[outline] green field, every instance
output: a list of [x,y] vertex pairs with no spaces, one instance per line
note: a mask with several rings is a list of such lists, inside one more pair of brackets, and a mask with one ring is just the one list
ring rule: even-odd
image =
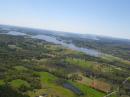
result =
[[17,80],[12,80],[10,83],[11,86],[15,88],[19,88],[24,85],[24,86],[29,88],[30,86],[30,84],[29,83],[25,81],[20,79],[15,79]]
[[67,89],[63,88],[63,87],[56,84],[55,82],[58,78],[55,76],[47,72],[39,72],[41,82],[42,86],[43,89],[36,90],[34,94],[34,92],[28,92],[31,97],[33,97],[44,94],[48,94],[49,97],[49,95],[53,96],[51,95],[55,96],[57,96],[55,95],[62,97],[60,96],[65,97],[69,97],[67,96],[72,97],[77,97],[75,94]]
[[28,69],[26,67],[22,66],[15,66],[14,68],[19,71],[26,71]]
[[4,81],[2,80],[0,80],[0,85],[3,85],[4,83]]
[[84,91],[82,92],[86,95],[82,97],[87,97],[85,96],[90,97],[102,97],[106,94],[101,92],[100,92],[85,85],[74,82],[71,83],[73,84],[77,87],[82,91]]

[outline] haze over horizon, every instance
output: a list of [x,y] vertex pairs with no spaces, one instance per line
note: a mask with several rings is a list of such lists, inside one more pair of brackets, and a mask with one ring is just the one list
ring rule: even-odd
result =
[[108,36],[113,37],[130,39],[130,11],[129,13],[130,7],[130,1],[128,0],[18,0],[1,0],[0,3],[0,10],[1,14],[0,19],[0,24],[2,24],[28,27],[52,30],[70,32],[72,32],[84,34],[92,34]]

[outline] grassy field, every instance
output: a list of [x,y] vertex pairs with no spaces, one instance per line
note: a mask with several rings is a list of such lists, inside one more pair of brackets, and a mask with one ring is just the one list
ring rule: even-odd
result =
[[114,67],[110,66],[109,67],[100,63],[99,63],[92,61],[88,61],[83,59],[73,58],[66,58],[65,61],[69,63],[80,67],[84,69],[87,69],[88,68],[95,71],[102,72],[111,72],[113,68]]
[[29,87],[30,87],[30,84],[29,83],[25,81],[20,79],[15,79],[17,80],[12,80],[10,83],[11,86],[15,88],[19,88],[24,85],[24,86]]
[[40,95],[47,94],[48,96],[48,97],[52,96],[67,97],[77,97],[74,93],[67,89],[63,88],[63,87],[56,84],[55,82],[58,78],[55,76],[47,72],[41,72],[37,73],[40,75],[41,85],[42,83],[42,89],[38,89],[32,92],[30,91],[27,93],[31,96],[29,97],[34,97]]
[[2,80],[0,80],[0,85],[3,85],[4,83],[4,81]]
[[69,64],[77,65],[83,68],[89,68],[94,64],[90,61],[86,61],[82,59],[70,58],[66,58],[65,61],[71,63]]
[[93,81],[91,78],[83,76],[84,75],[80,74],[78,75],[82,77],[82,80],[77,80],[78,83],[84,84],[88,86],[90,86]]
[[[78,74],[81,78],[82,76],[82,80],[76,80],[76,82],[83,84],[87,86],[89,86],[96,89],[107,93],[110,89],[111,87],[111,85],[106,82],[96,79],[88,78],[90,77],[83,76],[83,74],[79,73]],[[94,84],[94,85],[93,86],[93,84]]]
[[26,67],[22,66],[15,66],[14,68],[19,71],[24,71],[28,70]]
[[[28,94],[32,97],[38,96],[39,95],[48,94],[48,97],[51,96],[67,97],[76,97],[80,97],[74,93],[72,91],[61,86],[56,84],[55,82],[57,82],[55,81],[59,79],[55,76],[47,72],[39,72],[42,85],[42,89],[38,89],[32,92],[33,91],[29,91]],[[101,92],[91,88],[91,87],[85,85],[80,83],[76,82],[69,81],[69,82],[81,90],[84,94],[83,96],[79,96],[81,97],[103,97],[105,94]]]
[[80,83],[74,82],[70,82],[73,84],[81,90],[84,94],[85,95],[81,97],[102,97],[106,94],[105,93],[98,91],[90,87]]

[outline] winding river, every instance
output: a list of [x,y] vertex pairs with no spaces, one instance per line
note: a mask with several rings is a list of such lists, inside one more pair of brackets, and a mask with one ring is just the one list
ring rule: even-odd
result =
[[[34,35],[30,36],[32,38],[44,40],[48,42],[54,43],[55,44],[59,44],[67,48],[79,51],[87,54],[93,56],[98,57],[102,55],[102,53],[98,51],[93,49],[87,48],[78,47],[71,43],[66,43],[62,41],[56,39],[56,37],[44,35],[42,34],[43,35],[38,35],[32,36]],[[10,31],[7,33],[6,34],[18,36],[26,36],[27,34],[19,32],[14,31]]]

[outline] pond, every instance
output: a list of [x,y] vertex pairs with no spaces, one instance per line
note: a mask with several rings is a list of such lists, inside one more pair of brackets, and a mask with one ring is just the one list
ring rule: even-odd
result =
[[82,91],[78,89],[78,88],[73,85],[69,83],[63,83],[63,87],[64,87],[68,89],[69,89],[75,93],[79,95],[83,95]]

